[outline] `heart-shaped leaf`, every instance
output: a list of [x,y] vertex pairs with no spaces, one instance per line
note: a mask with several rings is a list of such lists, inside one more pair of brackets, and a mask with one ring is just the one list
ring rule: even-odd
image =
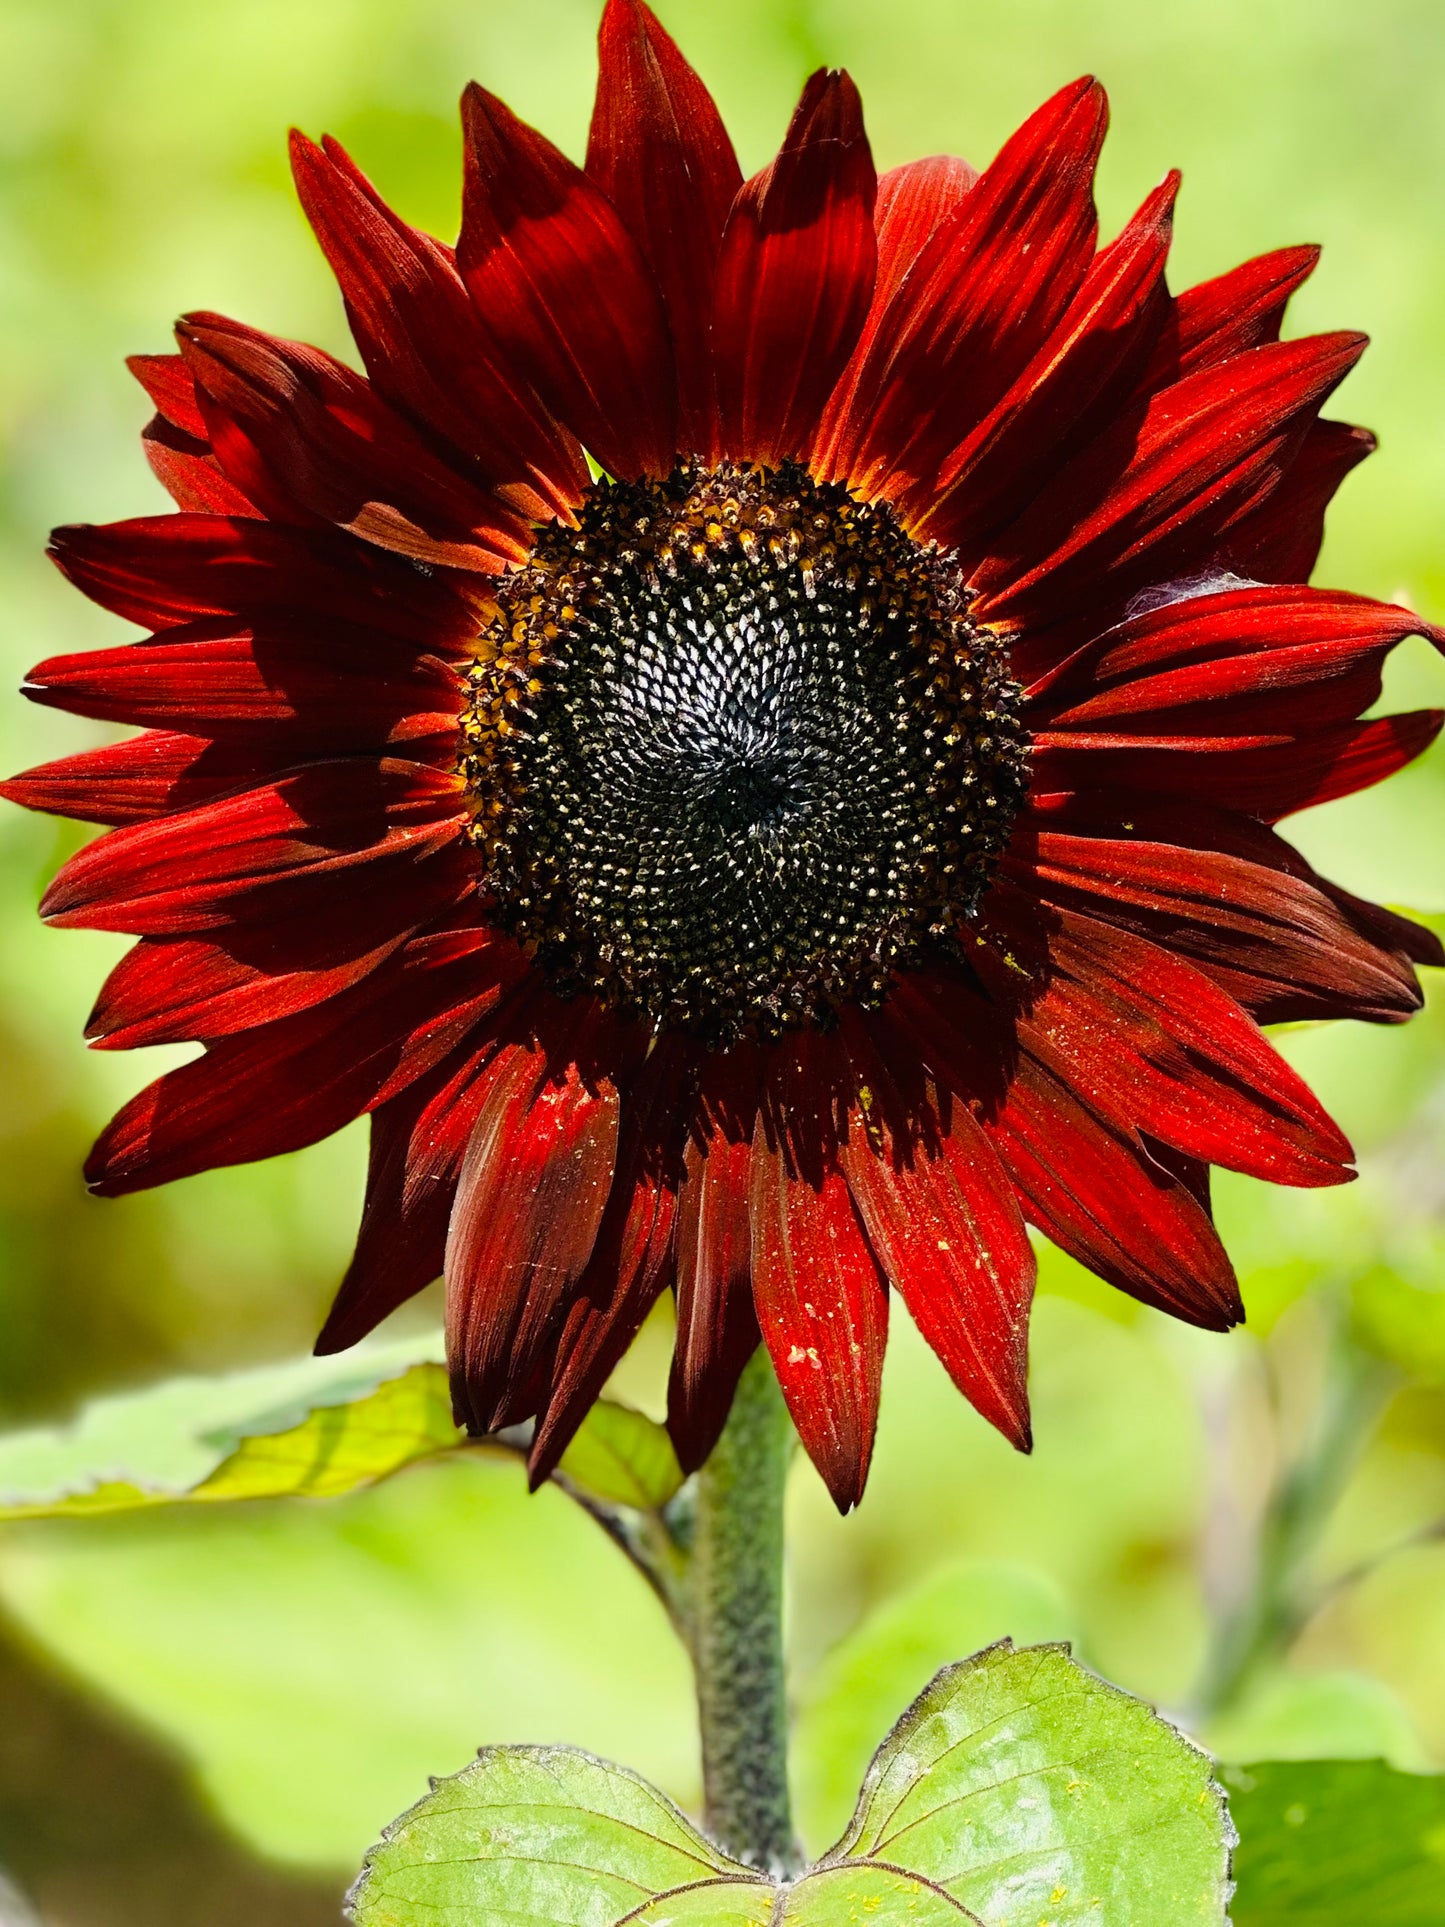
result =
[[602,1923],[681,1918],[652,1908],[692,1894],[710,1894],[714,1912],[694,1912],[694,1920],[731,1921],[729,1888],[740,1887],[738,1922],[768,1921],[773,1885],[719,1854],[665,1797],[636,1775],[574,1749],[558,1747],[487,1748],[458,1776],[433,1783],[432,1793],[392,1826],[370,1856],[350,1900],[353,1917],[365,1927],[474,1927],[507,1921],[547,1922],[549,1927],[602,1927]]
[[865,1921],[873,1927],[1157,1927],[1224,1922],[1232,1830],[1208,1760],[1148,1708],[1077,1666],[1062,1645],[1017,1650],[1005,1642],[940,1673],[886,1740],[871,1766],[853,1822],[839,1845],[794,1882],[782,1883],[724,1857],[661,1795],[631,1774],[565,1748],[492,1749],[397,1822],[371,1855],[350,1901],[362,1927],[506,1927],[526,1921],[568,1927],[844,1927]]

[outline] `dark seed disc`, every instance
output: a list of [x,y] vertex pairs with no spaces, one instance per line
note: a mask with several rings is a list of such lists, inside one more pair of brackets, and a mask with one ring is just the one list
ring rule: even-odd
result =
[[663,1023],[693,1025],[715,1045],[829,1017],[843,1001],[879,1002],[894,968],[950,935],[976,905],[1026,787],[1026,744],[1002,641],[968,618],[966,592],[946,560],[912,542],[885,507],[863,505],[791,464],[775,471],[684,466],[662,483],[597,484],[571,527],[546,527],[527,566],[505,580],[469,679],[462,762],[497,918],[532,949],[562,991],[590,990]]

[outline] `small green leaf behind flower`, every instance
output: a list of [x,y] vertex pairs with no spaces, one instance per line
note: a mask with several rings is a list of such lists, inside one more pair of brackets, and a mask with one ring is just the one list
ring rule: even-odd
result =
[[556,1927],[831,1927],[935,1927],[972,1921],[988,1927],[1182,1927],[1225,1920],[1232,1828],[1207,1758],[1146,1707],[1077,1666],[1063,1645],[1016,1649],[1006,1641],[939,1673],[874,1756],[852,1824],[838,1845],[790,1885],[725,1858],[665,1798],[633,1775],[566,1748],[492,1748],[397,1821],[371,1855],[350,1900],[359,1927],[500,1927],[505,1921],[544,1921]]
[[454,1448],[462,1441],[453,1423],[436,1335],[402,1344],[372,1347],[333,1359],[307,1359],[221,1377],[180,1379],[94,1402],[72,1426],[15,1433],[0,1439],[0,1520],[90,1515],[181,1503],[202,1503],[285,1496],[332,1496],[364,1487],[406,1465]]
[[[182,1379],[96,1401],[70,1426],[29,1430],[0,1437],[0,1521],[97,1515],[173,1505],[291,1497],[327,1498],[360,1490],[408,1466],[455,1451],[470,1443],[454,1424],[440,1333],[428,1333],[406,1342],[362,1348],[338,1358],[308,1359],[219,1377]],[[666,1432],[642,1414],[608,1400],[595,1405],[561,1463],[565,1481],[583,1497],[603,1503],[656,1511],[675,1495],[683,1479]]]
[[605,1399],[594,1406],[559,1464],[564,1478],[591,1498],[644,1511],[659,1511],[676,1495],[685,1480],[667,1431],[632,1407]]

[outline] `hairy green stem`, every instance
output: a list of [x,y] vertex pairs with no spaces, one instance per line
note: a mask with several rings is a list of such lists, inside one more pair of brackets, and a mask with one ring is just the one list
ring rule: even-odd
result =
[[722,1438],[698,1477],[689,1580],[690,1642],[696,1678],[703,1761],[706,1827],[724,1849],[746,1863],[784,1874],[796,1871],[801,1859],[793,1833],[787,1775],[787,1721],[782,1620],[784,1483],[794,1434],[766,1351],[761,1348],[743,1374]]

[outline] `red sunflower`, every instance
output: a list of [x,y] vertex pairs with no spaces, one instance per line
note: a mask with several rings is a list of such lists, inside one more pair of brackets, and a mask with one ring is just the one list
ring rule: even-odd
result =
[[157,409],[145,446],[179,513],[58,532],[53,553],[72,582],[150,638],[40,665],[29,696],[146,732],[12,780],[16,801],[113,827],[63,868],[42,906],[51,921],[139,937],[103,989],[89,1034],[104,1049],[198,1039],[205,1053],[147,1088],[106,1129],[87,1175],[107,1195],[305,1146],[369,1111],[372,1153],[360,1242],[318,1347],[345,1348],[444,1269],[457,1416],[477,1433],[535,1417],[534,1477],[545,1477],[660,1293],[677,1296],[671,1427],[685,1466],[705,1458],[761,1335],[807,1449],[843,1508],[863,1490],[893,1287],[967,1398],[1023,1447],[1032,1225],[1122,1291],[1213,1330],[1243,1315],[1207,1203],[1210,1164],[1305,1187],[1348,1179],[1351,1149],[1258,1026],[1309,1017],[1399,1021],[1421,1001],[1412,964],[1445,962],[1433,936],[1322,881],[1273,828],[1281,816],[1381,780],[1433,740],[1436,712],[1366,720],[1389,648],[1422,625],[1406,610],[1307,586],[1329,497],[1372,439],[1318,412],[1365,345],[1355,333],[1280,342],[1281,314],[1316,252],[1276,252],[1175,297],[1164,281],[1175,176],[1101,249],[1090,185],[1107,117],[1100,87],[1080,80],[1034,113],[985,172],[936,157],[875,177],[855,86],[840,72],[812,76],[775,161],[745,182],[711,97],[640,0],[608,0],[587,163],[580,169],[479,87],[465,94],[465,208],[456,251],[398,220],[337,144],[294,140],[298,193],[340,284],[365,370],[206,312],[180,323],[180,352],[131,364]]

